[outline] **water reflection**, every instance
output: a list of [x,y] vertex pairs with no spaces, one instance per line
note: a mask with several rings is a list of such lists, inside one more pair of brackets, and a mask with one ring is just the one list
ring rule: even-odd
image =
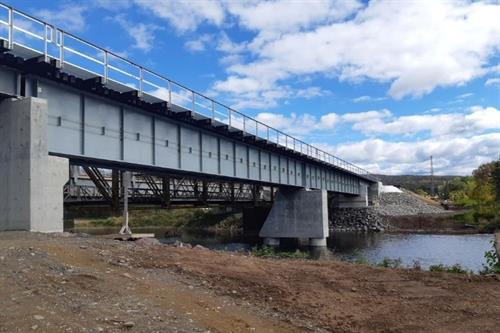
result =
[[478,272],[485,262],[484,253],[492,249],[493,234],[485,234],[450,235],[442,234],[397,234],[375,233],[364,234],[348,233],[335,233],[330,238],[328,244],[333,250],[347,260],[354,260],[362,258],[374,263],[380,262],[385,258],[395,259],[400,258],[404,266],[412,266],[415,261],[419,262],[423,269],[427,269],[430,265],[441,264],[449,265],[458,264],[465,268]]

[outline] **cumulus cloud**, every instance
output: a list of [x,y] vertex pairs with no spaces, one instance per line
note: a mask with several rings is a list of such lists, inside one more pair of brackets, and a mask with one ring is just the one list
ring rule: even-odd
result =
[[[194,32],[202,25],[210,25],[218,27],[235,26],[250,33],[235,42],[222,31],[214,48],[223,53],[220,63],[227,67],[227,77],[214,83],[212,90],[223,94],[241,106],[263,108],[276,106],[280,99],[286,99],[289,94],[285,92],[276,98],[280,89],[292,90],[296,88],[286,80],[296,80],[309,75],[320,75],[349,82],[368,80],[390,83],[388,95],[396,100],[407,96],[418,97],[429,93],[438,87],[458,86],[489,73],[497,72],[499,67],[490,63],[500,48],[500,26],[498,22],[500,7],[496,1],[457,1],[453,2],[427,0],[406,2],[404,6],[394,1],[321,0],[306,3],[281,0],[271,1],[236,1],[222,0],[200,1],[162,0],[129,0],[145,11],[166,22],[180,33]],[[202,39],[194,39],[186,42],[186,47],[194,51],[205,50],[206,44]],[[355,102],[378,101],[381,97],[360,96]],[[246,86],[250,82],[258,87],[251,90],[236,90],[235,86]],[[267,97],[271,96],[271,100],[254,100]],[[147,49],[150,43],[146,42],[142,47]]]
[[351,100],[355,103],[370,102],[375,102],[382,101],[388,99],[385,97],[375,97],[364,95],[365,96],[360,96],[353,99]]
[[140,50],[145,52],[149,52],[154,46],[155,38],[155,32],[162,29],[162,28],[155,24],[135,23],[129,21],[122,15],[118,15],[111,19],[116,22],[126,31],[129,36],[134,42],[133,47]]
[[373,116],[370,120],[362,117],[363,113],[355,114],[351,116],[346,115],[345,120],[353,122],[353,128],[369,135],[376,134],[403,135],[407,136],[422,132],[430,132],[432,136],[447,135],[468,135],[489,130],[500,130],[500,110],[493,107],[484,108],[479,106],[475,106],[465,113],[455,113],[431,115],[430,114],[402,116],[393,118],[386,118],[391,115],[386,109],[382,112],[371,111],[363,114],[369,115],[371,112]]
[[486,80],[485,85],[485,86],[489,87],[487,86],[500,86],[500,78],[490,78]]
[[500,133],[489,133],[468,138],[460,137],[449,138],[443,137],[431,138],[414,142],[410,141],[392,142],[380,139],[369,139],[353,143],[345,143],[334,146],[322,145],[324,149],[332,153],[343,157],[366,168],[372,172],[391,174],[411,174],[428,173],[428,160],[431,155],[435,157],[435,168],[438,174],[469,174],[481,163],[488,162],[497,158],[499,151]]
[[183,45],[189,50],[195,52],[200,52],[205,50],[208,43],[212,42],[213,40],[213,36],[209,34],[204,34],[195,39],[189,40]]
[[171,0],[134,0],[134,3],[147,11],[152,13],[159,18],[166,21],[178,31],[182,33],[195,30],[201,23],[206,23],[218,26],[223,23],[225,16],[225,12],[221,1],[193,1]]
[[[488,72],[489,60],[498,51],[500,43],[500,26],[497,21],[500,16],[500,6],[491,2],[463,2],[417,1],[402,4],[392,1],[373,1],[363,8],[353,7],[358,10],[346,18],[334,22],[322,21],[308,21],[307,16],[290,21],[296,30],[283,23],[269,23],[266,17],[251,19],[250,15],[234,13],[240,18],[240,25],[258,32],[256,37],[248,43],[248,50],[253,56],[251,61],[230,65],[228,80],[257,80],[264,86],[278,86],[282,80],[309,74],[323,74],[343,80],[357,82],[367,79],[391,83],[388,94],[397,100],[407,96],[418,97],[431,92],[437,87],[461,85]],[[245,5],[245,12],[258,13],[263,4]],[[284,15],[294,16],[293,10],[287,11],[283,9]]]
[[42,18],[46,21],[59,27],[65,29],[69,31],[81,31],[85,30],[86,26],[86,21],[84,15],[85,11],[88,10],[88,7],[80,5],[70,4],[65,4],[56,9],[52,10],[45,9],[41,10],[34,15]]

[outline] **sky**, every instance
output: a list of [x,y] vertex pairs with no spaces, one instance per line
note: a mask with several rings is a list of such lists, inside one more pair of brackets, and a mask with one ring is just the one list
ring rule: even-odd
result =
[[211,1],[143,0],[88,0],[84,1],[12,0],[6,3],[169,77],[261,121],[375,173],[394,174],[429,174],[429,158],[433,155],[435,174],[468,175],[481,164],[500,158],[500,1],[420,1],[295,0],[257,1],[215,0]]

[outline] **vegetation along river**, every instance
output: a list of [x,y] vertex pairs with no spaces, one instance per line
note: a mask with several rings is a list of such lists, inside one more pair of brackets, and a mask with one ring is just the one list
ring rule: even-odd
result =
[[[459,264],[462,268],[476,272],[480,270],[485,262],[484,253],[492,249],[493,234],[457,234],[385,233],[359,233],[337,232],[332,234],[328,240],[328,248],[344,260],[379,263],[386,259],[400,259],[402,267],[412,267],[417,263],[424,269],[428,269],[432,265],[442,264],[447,265]],[[247,239],[238,233],[226,233],[216,234],[199,231],[191,232],[185,231],[168,238],[169,230],[162,228],[135,228],[133,232],[153,232],[162,243],[172,244],[178,241],[195,245],[199,244],[212,249],[231,251],[250,250],[257,245],[257,239]],[[116,233],[116,228],[80,228],[74,231],[84,232],[96,235],[103,234]]]

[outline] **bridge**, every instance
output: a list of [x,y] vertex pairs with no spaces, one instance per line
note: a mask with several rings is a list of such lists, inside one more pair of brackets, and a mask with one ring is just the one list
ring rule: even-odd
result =
[[[327,191],[338,195],[340,205],[368,205],[377,191],[377,179],[365,170],[263,123],[151,70],[52,25],[6,5],[0,4],[0,176],[5,185],[0,188],[0,229],[25,229],[37,231],[62,231],[63,191],[67,201],[75,200],[74,192],[68,189],[69,170],[85,170],[96,191],[96,197],[127,206],[132,172],[145,175],[142,179],[158,202],[169,206],[171,190],[182,179],[196,180],[196,190],[205,202],[228,201],[209,194],[210,184],[217,184],[220,193],[229,193],[230,201],[235,199],[235,189],[251,188],[249,201],[256,201],[264,187],[272,194],[279,189],[271,211],[260,233],[272,242],[281,237],[301,237],[317,240],[320,246],[329,233],[325,230]],[[108,169],[117,176],[108,182],[100,172],[102,168]],[[198,192],[198,180],[202,188]]]

